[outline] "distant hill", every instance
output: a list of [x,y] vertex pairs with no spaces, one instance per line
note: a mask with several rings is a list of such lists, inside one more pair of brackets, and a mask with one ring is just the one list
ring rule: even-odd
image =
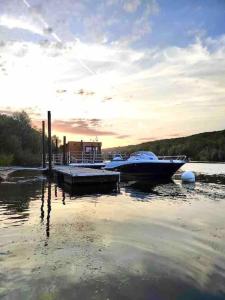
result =
[[220,131],[207,132],[179,138],[166,139],[147,142],[135,145],[130,145],[122,147],[118,147],[105,149],[102,151],[114,151],[130,153],[141,150],[148,150],[153,152],[157,155],[176,155],[183,154],[188,156],[191,160],[202,161],[225,161],[225,130]]

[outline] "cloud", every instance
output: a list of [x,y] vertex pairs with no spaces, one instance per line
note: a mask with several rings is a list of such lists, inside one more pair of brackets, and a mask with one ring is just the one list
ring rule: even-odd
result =
[[57,120],[53,121],[52,126],[54,131],[68,133],[76,135],[95,136],[112,136],[117,135],[115,132],[103,130],[96,129],[95,127],[99,126],[100,120],[98,119],[74,119],[69,121],[65,121]]
[[23,110],[28,114],[31,119],[39,119],[41,117],[41,113],[40,112],[39,107],[35,106],[37,107],[25,107],[21,110]]
[[119,0],[106,0],[106,4],[109,6],[115,5],[118,4]]
[[92,96],[96,93],[92,91],[86,91],[83,89],[81,89],[76,92],[74,93],[82,96]]
[[43,31],[41,27],[35,24],[33,23],[35,22],[30,22],[29,19],[21,16],[22,17],[15,17],[8,15],[1,15],[0,18],[0,26],[5,27],[9,29],[20,29],[32,32],[33,33],[40,35],[43,35]]
[[72,119],[69,121],[73,122],[73,125],[83,126],[86,127],[91,126],[95,127],[97,126],[101,126],[102,119],[101,121],[101,119],[93,118],[91,119]]
[[[151,15],[157,12],[156,2],[150,0],[141,2],[141,6],[137,7],[137,13],[129,16],[121,12],[122,8],[116,7],[123,2],[119,1],[110,10],[118,10],[119,17],[126,15],[129,20],[125,29],[121,36],[128,33],[126,43],[115,42],[119,36],[108,36],[108,24],[103,30],[110,39],[104,44],[74,40],[77,33],[73,26],[74,36],[70,31],[72,38],[66,33],[64,42],[59,43],[52,40],[50,35],[47,40],[43,33],[43,27],[38,28],[42,31],[42,42],[30,39],[30,42],[2,42],[0,63],[4,70],[0,73],[1,79],[1,98],[12,106],[16,106],[19,101],[25,108],[33,103],[38,103],[44,112],[51,107],[57,120],[64,118],[70,120],[69,124],[65,123],[69,131],[88,132],[94,136],[99,134],[95,131],[110,134],[116,138],[121,131],[118,120],[124,120],[123,126],[127,128],[127,135],[131,134],[133,139],[145,138],[149,132],[155,134],[155,127],[162,123],[165,129],[155,138],[166,136],[167,131],[173,132],[178,127],[184,128],[184,132],[188,130],[202,130],[203,126],[208,126],[207,130],[216,123],[225,126],[223,113],[225,105],[224,90],[225,64],[225,35],[212,39],[205,35],[201,37],[196,33],[197,38],[188,45],[182,47],[168,45],[160,48],[150,44],[146,48],[142,46],[133,48],[133,43],[154,31],[154,24],[151,20]],[[68,23],[72,16],[68,9],[70,1],[66,2],[66,8],[61,15],[58,9],[62,2],[56,1],[57,9],[56,14],[50,15],[50,8],[53,8],[53,2],[49,1],[41,9],[41,14],[49,21],[50,27],[58,32],[57,23],[50,18],[62,20],[65,16]],[[78,64],[77,58],[83,61],[94,70],[94,74],[90,74]],[[91,119],[105,120],[103,125],[113,124],[112,128],[103,128],[102,123]],[[142,120],[143,128],[133,127],[137,119]],[[104,5],[101,12],[99,5],[96,9],[97,14],[104,14]],[[86,22],[86,18],[80,15],[79,24]],[[97,22],[101,22],[105,18],[96,17]],[[9,76],[1,76],[3,71],[7,72]],[[72,117],[81,119],[72,123]],[[120,23],[115,24],[115,32]],[[142,11],[148,7],[148,13]],[[61,95],[56,96],[56,92]]]
[[44,34],[52,34],[53,32],[53,28],[52,28],[48,26],[43,29]]
[[[42,23],[43,29],[46,33],[51,35],[55,34],[59,37],[66,41],[70,40],[74,40],[75,36],[74,32],[71,32],[71,20],[77,22],[77,21],[81,22],[86,15],[87,14],[88,4],[83,1],[69,1],[71,0],[61,1],[49,0],[47,1],[43,1],[38,3],[38,5],[32,5],[28,11],[34,20],[38,20]],[[31,0],[29,3],[32,4]]]
[[110,23],[109,22],[108,17],[102,14],[98,14],[94,15],[89,15],[89,17],[85,19],[84,23],[85,31],[85,35],[87,40],[98,43],[103,43],[103,44],[107,42],[107,37],[105,31],[106,27],[105,26]]
[[182,133],[176,133],[172,134],[166,135],[166,138],[178,138],[184,136],[184,134]]
[[123,6],[124,10],[127,12],[132,13],[136,11],[139,6],[140,6],[141,2],[140,0],[125,0],[125,2]]
[[[157,0],[148,0],[144,6],[144,15],[148,16],[156,14],[158,14],[160,9]],[[140,0],[125,0],[125,2],[123,6],[124,10],[129,13],[134,13],[140,7],[143,2]]]
[[150,142],[159,140],[164,139],[176,138],[183,137],[184,135],[184,133],[182,132],[178,133],[168,134],[165,134],[163,137],[162,135],[159,139],[159,136],[157,136],[143,137],[138,139],[139,141],[148,142],[148,141]]
[[148,0],[146,6],[146,7],[145,13],[148,15],[154,15],[159,13],[160,9],[159,5],[157,1],[158,0]]
[[144,137],[137,139],[140,141],[144,141],[144,142],[157,140],[157,137],[152,136],[150,137]]
[[90,119],[90,121],[91,125],[95,126],[99,126],[101,122],[101,120],[100,119],[92,118],[94,119]]
[[34,118],[35,119],[40,117],[41,115],[38,108],[36,107],[26,107],[20,108],[18,107],[17,109],[14,107],[7,106],[5,107],[0,108],[0,114],[12,115],[13,113],[17,112],[24,111],[28,114],[30,118]]
[[8,107],[7,109],[7,106],[4,110],[4,108],[0,108],[0,114],[11,115],[13,114],[12,108]]
[[117,138],[120,139],[125,139],[131,137],[130,135],[118,135]]
[[103,102],[109,101],[113,99],[112,97],[104,97]]
[[131,11],[129,12],[133,12],[132,9],[136,10],[141,4],[142,8],[142,12],[138,17],[134,19],[130,25],[130,30],[129,34],[123,36],[116,42],[119,44],[123,46],[128,46],[134,44],[139,41],[141,40],[152,32],[152,27],[151,16],[159,13],[159,6],[157,1],[155,0],[150,0],[143,4],[143,3],[138,1],[132,0],[134,1],[129,1],[124,4],[126,5],[127,3],[129,8],[130,6]]
[[67,92],[67,90],[65,89],[59,89],[55,91],[57,92],[55,93],[62,94]]

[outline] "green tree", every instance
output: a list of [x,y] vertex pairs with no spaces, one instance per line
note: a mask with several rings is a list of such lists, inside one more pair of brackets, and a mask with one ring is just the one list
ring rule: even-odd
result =
[[[31,121],[29,117],[26,112],[22,111],[23,112],[16,112],[11,116],[0,114],[0,165],[8,165],[12,164],[17,165],[40,165],[41,161],[42,147],[42,137],[41,132],[37,129],[32,127]],[[46,142],[48,137],[45,137]],[[57,138],[56,136],[53,138]]]

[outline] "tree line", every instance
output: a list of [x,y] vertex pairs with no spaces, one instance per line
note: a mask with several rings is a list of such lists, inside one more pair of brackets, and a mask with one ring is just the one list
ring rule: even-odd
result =
[[[11,115],[0,114],[0,165],[4,166],[13,165],[23,165],[32,166],[36,165],[40,166],[41,162],[42,152],[42,135],[41,131],[36,128],[32,127],[31,121],[29,117],[26,112],[22,111],[23,112],[16,112]],[[53,140],[53,149],[54,151],[56,137],[54,135]],[[47,136],[45,136],[45,142],[47,146]]]
[[[32,127],[31,121],[26,112],[22,111],[23,112],[16,112],[10,116],[4,114],[0,114],[0,165],[25,165],[32,166],[41,164],[42,150],[42,136],[41,131],[36,128]],[[131,153],[140,150],[151,151],[158,155],[187,155],[191,160],[198,161],[225,161],[225,130],[222,131],[208,132],[197,134],[191,136],[178,138],[160,140],[142,143],[143,144],[132,145],[107,149],[106,150]],[[52,136],[52,142],[53,152],[55,151],[56,143],[56,136]],[[45,136],[45,142],[47,146],[47,136]]]

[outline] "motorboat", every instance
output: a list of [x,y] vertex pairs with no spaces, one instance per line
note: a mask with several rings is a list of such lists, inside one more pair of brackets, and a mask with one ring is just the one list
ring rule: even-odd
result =
[[129,158],[125,159],[119,154],[115,155],[112,161],[108,162],[105,167],[106,170],[110,170],[119,171],[122,173],[139,175],[143,175],[154,178],[158,178],[162,179],[171,178],[175,172],[187,162],[186,156],[182,155],[183,156],[156,156],[153,152],[147,151],[139,151],[131,154]]

